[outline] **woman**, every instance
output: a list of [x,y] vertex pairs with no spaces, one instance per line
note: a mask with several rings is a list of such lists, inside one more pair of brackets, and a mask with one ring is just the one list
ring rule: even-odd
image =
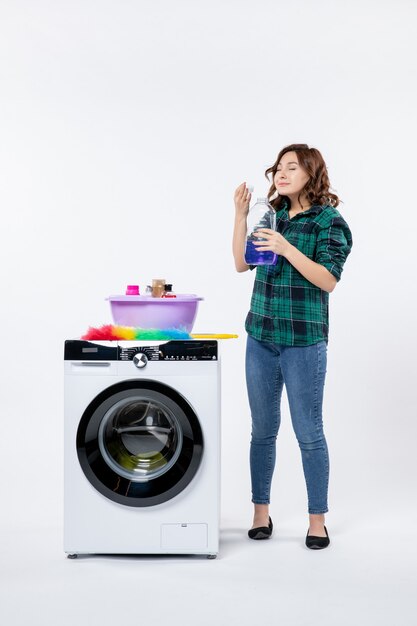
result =
[[[293,428],[300,447],[308,498],[309,525],[305,542],[308,548],[318,549],[327,547],[330,543],[324,515],[328,510],[329,455],[322,422],[322,404],[326,370],[328,334],[328,299],[340,278],[345,261],[352,248],[352,233],[337,209],[339,198],[329,191],[330,183],[325,162],[319,151],[304,144],[292,144],[282,149],[273,165],[264,174],[273,176],[268,198],[276,213],[276,230],[259,228],[256,235],[259,239],[258,251],[271,251],[279,255],[277,265],[257,265],[250,310],[246,318],[245,328],[248,333],[246,351],[246,381],[252,420],[250,463],[254,515],[252,528],[248,532],[250,539],[265,539],[271,537],[273,524],[269,514],[270,490],[275,461],[275,443],[280,424],[280,403],[283,385],[287,392]],[[236,212],[233,245],[236,270],[240,273],[256,267],[245,263],[246,220],[251,196],[243,182],[236,190],[234,198]]]

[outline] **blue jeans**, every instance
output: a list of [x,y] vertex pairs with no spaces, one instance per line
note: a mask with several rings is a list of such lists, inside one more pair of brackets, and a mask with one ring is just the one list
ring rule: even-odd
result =
[[327,498],[329,473],[329,458],[327,445],[323,430],[322,415],[322,407],[327,359],[327,341],[307,346],[288,346],[260,341],[248,335],[246,350],[246,379],[248,395],[252,418],[252,428],[250,450],[250,462],[252,489],[252,502],[258,504],[269,504],[271,483],[276,459],[276,439],[280,424],[280,404],[283,386],[285,384],[290,409],[292,424],[301,452],[302,461],[308,496],[308,512],[314,515],[328,512]]

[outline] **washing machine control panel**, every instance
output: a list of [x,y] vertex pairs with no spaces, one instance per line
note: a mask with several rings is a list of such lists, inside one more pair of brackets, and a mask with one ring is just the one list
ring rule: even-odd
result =
[[[65,343],[64,360],[69,361],[133,361],[136,356],[136,361],[145,364],[149,361],[165,361],[169,362],[186,361],[218,361],[218,346],[216,340],[207,340],[201,341],[193,339],[186,339],[175,341],[169,341],[156,345],[142,345],[125,347],[116,341],[95,342],[78,339],[68,339]],[[140,367],[145,365],[137,365]]]
[[142,345],[125,347],[117,342],[99,342],[80,340],[66,340],[64,360],[97,361],[135,361],[135,365],[142,368],[149,361],[163,361],[167,362],[190,361],[216,361],[218,357],[218,342],[214,340],[174,340],[156,345]]
[[156,346],[139,346],[127,347],[119,346],[119,360],[124,361],[128,361],[133,360],[137,367],[144,367],[148,361],[164,361],[168,362],[189,361],[216,361],[218,357],[218,346],[217,341],[211,341],[182,340],[180,341],[172,341]]

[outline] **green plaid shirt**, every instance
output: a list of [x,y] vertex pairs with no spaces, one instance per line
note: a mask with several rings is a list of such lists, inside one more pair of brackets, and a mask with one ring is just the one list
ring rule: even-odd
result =
[[[245,321],[245,328],[248,334],[259,340],[293,346],[304,346],[314,344],[324,340],[328,343],[328,309],[329,293],[316,286],[305,278],[282,256],[278,256],[278,261],[276,266],[262,265],[258,266],[250,265],[250,270],[257,268],[250,308]],[[335,207],[315,205],[289,219],[287,202],[276,214],[276,230],[284,236],[288,241],[309,258],[325,267],[339,282],[345,261],[352,248],[352,235],[349,227]]]

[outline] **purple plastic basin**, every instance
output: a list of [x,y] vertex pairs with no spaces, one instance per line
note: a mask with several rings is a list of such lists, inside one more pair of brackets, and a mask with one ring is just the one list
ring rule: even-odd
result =
[[187,332],[191,332],[197,314],[198,302],[204,298],[191,294],[178,294],[176,298],[155,298],[151,296],[134,296],[120,295],[110,296],[106,299],[110,302],[112,316],[115,324],[125,326],[129,326],[145,328],[165,329],[174,328],[184,328]]

